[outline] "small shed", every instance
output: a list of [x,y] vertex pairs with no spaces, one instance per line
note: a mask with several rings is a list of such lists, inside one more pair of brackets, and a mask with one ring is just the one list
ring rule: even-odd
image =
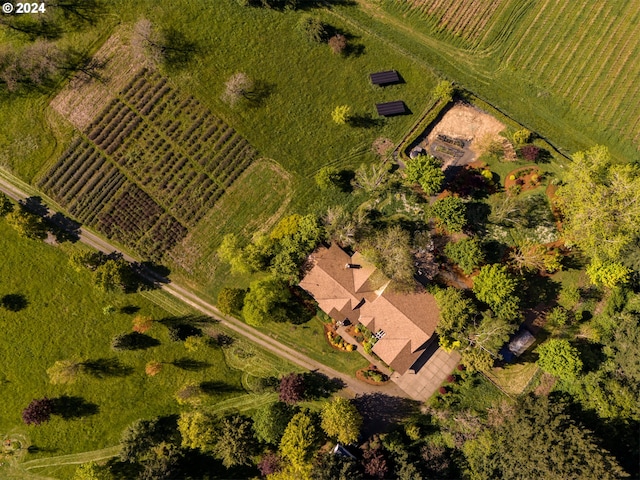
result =
[[391,102],[376,104],[377,113],[381,116],[390,116],[404,114],[407,112],[406,106],[402,100]]
[[369,74],[371,81],[374,85],[383,86],[392,84],[400,82],[400,77],[397,71],[392,70]]

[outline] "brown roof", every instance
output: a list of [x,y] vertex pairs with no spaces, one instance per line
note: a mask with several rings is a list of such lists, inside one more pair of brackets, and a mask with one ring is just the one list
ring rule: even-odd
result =
[[360,253],[356,253],[351,257],[334,243],[329,249],[322,247],[311,256],[313,267],[299,285],[314,297],[322,310],[338,321],[348,318],[352,321],[359,321],[374,333],[385,331],[384,335],[375,345],[373,350],[380,358],[397,371],[404,373],[419,357],[434,332],[439,318],[437,306],[434,297],[427,293],[400,293],[390,291],[385,284],[376,291],[370,277],[375,271],[375,267],[365,260]]

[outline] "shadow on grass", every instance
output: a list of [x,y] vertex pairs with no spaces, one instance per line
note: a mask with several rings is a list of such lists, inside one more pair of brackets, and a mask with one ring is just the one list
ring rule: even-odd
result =
[[354,400],[355,405],[363,417],[364,421],[363,428],[363,435],[368,436],[378,433],[382,433],[387,431],[402,420],[412,415],[416,414],[419,410],[420,403],[416,401],[404,398],[396,397],[380,393],[375,393],[361,395]]
[[52,399],[53,405],[52,410],[52,414],[57,415],[66,420],[86,417],[99,413],[99,409],[98,405],[86,401],[84,398],[75,396],[65,396],[67,395]]
[[208,381],[206,382],[202,382],[199,386],[202,392],[208,395],[213,395],[219,393],[223,393],[244,392],[244,389],[219,381]]
[[120,313],[131,315],[137,313],[140,309],[140,307],[133,305],[127,305],[125,306],[124,306],[119,309]]
[[182,370],[189,371],[200,371],[211,367],[213,364],[184,357],[173,361],[170,364]]
[[338,378],[331,378],[324,374],[315,371],[302,374],[305,391],[305,399],[313,399],[326,398],[330,396],[334,393],[346,387],[346,385],[344,381]]
[[378,118],[374,118],[370,113],[361,114],[355,115],[350,116],[347,122],[351,127],[367,129],[381,127],[384,123],[384,119]]
[[119,378],[128,376],[132,374],[134,370],[133,368],[122,363],[117,358],[100,358],[95,360],[89,360],[83,363],[83,368],[86,373],[96,378]]
[[2,297],[0,301],[1,306],[5,309],[12,312],[17,312],[22,310],[26,308],[28,304],[26,297],[22,294],[7,294]]
[[160,341],[145,334],[137,332],[131,332],[129,333],[116,335],[113,339],[111,345],[114,350],[145,350],[160,345]]

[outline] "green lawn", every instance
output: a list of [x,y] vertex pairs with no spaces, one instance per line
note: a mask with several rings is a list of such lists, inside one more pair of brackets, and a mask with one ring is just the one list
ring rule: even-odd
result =
[[[239,402],[249,409],[265,400],[253,394],[254,377],[278,376],[296,368],[240,339],[227,349],[203,347],[194,352],[188,351],[181,342],[170,341],[166,327],[158,321],[147,334],[160,344],[143,350],[116,352],[109,347],[114,334],[130,332],[134,314],[143,314],[170,323],[191,312],[161,293],[121,294],[100,292],[93,285],[88,271],[77,272],[69,264],[66,252],[42,242],[23,239],[0,220],[0,248],[4,258],[0,265],[0,295],[21,295],[27,305],[19,311],[0,310],[0,325],[4,334],[0,337],[0,387],[3,393],[3,401],[0,407],[0,434],[24,434],[36,450],[24,460],[93,450],[116,445],[123,429],[135,419],[175,413],[183,409],[174,398],[175,392],[187,382],[208,382],[209,388],[204,404],[213,408],[223,401],[231,408]],[[51,385],[46,371],[55,361],[70,358],[95,362],[101,360],[118,368],[95,368],[94,372],[106,372],[100,377],[82,373],[74,384]],[[59,404],[59,413],[42,426],[25,426],[21,419],[21,412],[31,400],[44,396],[52,398],[71,397]],[[156,377],[148,377],[144,372],[145,364],[152,360],[163,362],[163,369]],[[204,320],[202,328],[225,332],[221,326]],[[114,314],[104,315],[103,307],[113,304],[118,310]],[[121,313],[123,308],[138,309],[136,313]],[[154,302],[162,303],[169,311],[159,307]],[[62,418],[65,413],[79,418]],[[78,247],[66,245],[64,251]],[[247,394],[254,399],[247,403]]]

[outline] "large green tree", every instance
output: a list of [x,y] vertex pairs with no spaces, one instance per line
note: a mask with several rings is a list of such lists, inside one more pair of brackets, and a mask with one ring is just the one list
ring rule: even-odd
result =
[[640,172],[639,166],[628,164],[613,164],[607,148],[602,146],[595,146],[588,150],[574,154],[565,176],[565,183],[557,192],[557,202],[564,216],[563,231],[568,238],[580,247],[588,257],[605,261],[617,261],[623,251],[638,239],[640,235]]
[[440,191],[445,178],[442,169],[441,161],[430,155],[418,155],[416,158],[408,160],[405,167],[405,174],[408,182],[415,184],[419,184],[427,195],[434,195]]
[[305,466],[310,464],[319,439],[319,433],[314,420],[310,414],[304,412],[300,412],[293,416],[286,428],[280,442],[280,454],[292,467],[301,469]]
[[281,281],[274,279],[267,279],[263,280],[256,280],[250,284],[249,292],[245,296],[242,314],[245,320],[251,325],[260,325],[268,321],[282,322],[287,320],[287,312],[286,307],[291,295],[287,286]]
[[550,339],[537,348],[539,358],[537,362],[542,370],[560,378],[568,380],[574,379],[581,372],[583,365],[578,350],[574,347],[565,339]]
[[436,219],[439,226],[446,229],[451,232],[461,232],[467,223],[466,214],[466,204],[458,197],[448,196],[439,200],[438,200],[431,205],[430,212]]
[[256,443],[251,420],[243,416],[234,414],[223,419],[220,426],[218,438],[213,449],[215,454],[227,468],[238,465],[247,465],[251,463],[251,457],[256,451]]
[[182,446],[193,449],[199,449],[203,451],[210,451],[214,448],[215,442],[218,437],[218,431],[219,423],[215,418],[200,411],[188,411],[181,413],[178,422],[178,429],[180,433],[182,441]]
[[463,271],[467,275],[471,274],[480,264],[484,262],[484,252],[478,240],[474,238],[469,239],[463,239],[457,242],[451,242],[447,243],[444,250],[445,254],[459,266]]
[[296,408],[283,402],[275,402],[266,405],[257,410],[253,416],[255,434],[258,439],[266,443],[274,445],[278,445],[287,426],[296,412]]
[[509,273],[506,266],[495,264],[483,266],[478,274],[474,279],[473,291],[478,299],[486,304],[499,316],[504,318],[513,319],[517,316],[519,299],[516,294],[518,283],[517,279]]
[[565,403],[545,397],[526,396],[517,403],[515,410],[511,414],[498,418],[475,438],[466,442],[463,447],[466,463],[466,475],[472,480],[498,479],[507,480],[534,479],[557,480],[575,479],[588,480],[611,480],[628,477],[613,457],[599,446],[599,441],[592,433],[578,425],[569,415]]
[[345,444],[353,443],[358,439],[363,421],[362,415],[358,411],[354,404],[342,397],[336,397],[324,405],[321,414],[321,426],[325,433],[330,437],[336,438],[338,442]]

